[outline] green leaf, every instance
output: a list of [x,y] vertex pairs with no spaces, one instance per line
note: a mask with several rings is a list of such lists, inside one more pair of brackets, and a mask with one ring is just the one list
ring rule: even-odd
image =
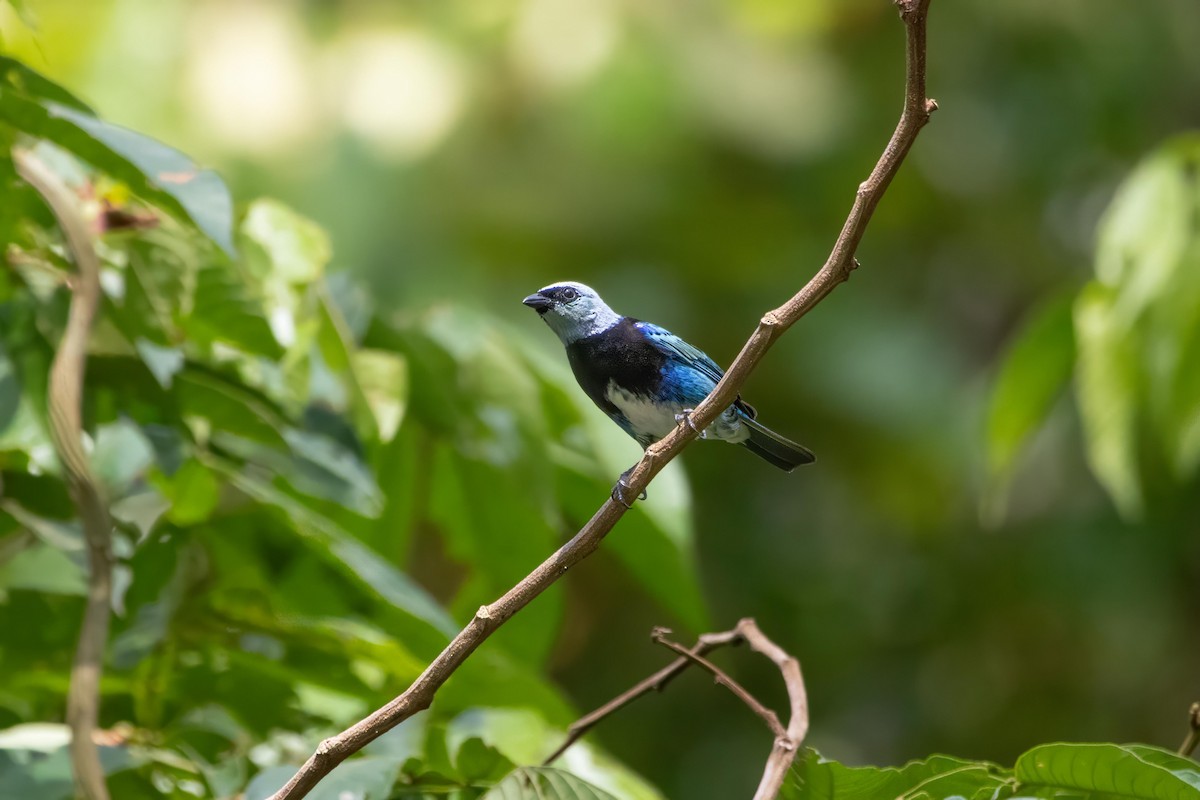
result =
[[227,187],[215,172],[201,168],[180,152],[151,138],[122,127],[105,122],[71,104],[24,95],[10,84],[0,86],[0,120],[30,135],[50,141],[128,185],[140,196],[190,221],[213,242],[230,254],[234,252],[232,233],[232,200]]
[[1077,393],[1087,444],[1087,455],[1092,470],[1123,515],[1134,518],[1141,512],[1142,492],[1139,476],[1136,433],[1138,382],[1138,361],[1128,327],[1117,319],[1115,312],[1116,299],[1112,289],[1093,282],[1083,289],[1075,304],[1074,316],[1079,355]]
[[406,360],[400,355],[380,350],[358,350],[351,355],[351,371],[357,382],[374,418],[380,441],[384,443],[390,442],[397,433],[406,410],[409,379]]
[[1060,743],[1037,746],[1024,754],[1018,759],[1014,772],[1022,795],[1031,789],[1046,797],[1061,796],[1060,789],[1097,793],[1109,798],[1136,800],[1200,800],[1200,764],[1162,749],[1143,745],[1089,744],[1069,744]]
[[994,480],[1003,478],[1009,473],[1026,439],[1042,424],[1062,390],[1068,385],[1075,361],[1075,343],[1070,299],[1058,298],[1034,310],[1010,346],[993,388],[987,423],[987,433],[989,472]]
[[259,199],[252,203],[241,226],[242,233],[261,247],[270,259],[271,275],[260,276],[269,282],[273,277],[290,284],[308,285],[316,282],[321,276],[332,255],[332,248],[328,235],[319,225],[300,215],[284,204],[270,199]]
[[106,488],[109,498],[121,498],[154,460],[154,451],[149,441],[138,425],[126,419],[122,419],[99,427],[91,455],[91,463],[97,477]]
[[258,502],[277,508],[289,517],[296,532],[315,545],[317,550],[349,576],[388,602],[446,635],[457,633],[458,626],[427,592],[383,558],[355,539],[329,519],[308,508],[284,492],[257,477],[213,463],[212,467],[223,473],[237,488]]
[[617,800],[617,797],[565,771],[546,767],[522,767],[514,771],[484,794],[481,800]]
[[[464,745],[471,741],[478,741],[495,750],[513,764],[539,763],[563,742],[566,733],[545,722],[542,716],[529,709],[515,708],[475,708],[460,714],[447,726],[446,745],[451,758],[457,760]],[[661,800],[661,795],[643,779],[586,742],[579,742],[567,751],[556,763],[623,800]]]
[[194,296],[191,313],[180,322],[188,337],[204,343],[218,342],[232,345],[249,354],[260,355],[273,360],[280,358],[284,352],[266,319],[264,305],[253,293],[253,287],[228,263],[218,262],[201,267],[196,273]]
[[1189,184],[1195,179],[1189,174],[1187,139],[1164,148],[1145,160],[1121,186],[1099,224],[1097,241],[1095,269],[1098,280],[1108,286],[1121,289],[1117,312],[1124,323],[1137,318],[1148,305],[1158,300],[1169,288],[1177,271],[1183,263],[1182,257],[1192,232],[1194,198]]
[[176,525],[185,526],[200,522],[208,518],[216,507],[219,497],[220,486],[217,477],[211,470],[195,459],[189,459],[170,478],[159,481],[159,487],[172,505],[167,512],[168,519]]
[[153,375],[156,381],[165,389],[170,389],[174,376],[182,369],[185,362],[185,355],[180,348],[160,346],[146,339],[138,338],[134,343],[136,349],[143,362]]
[[810,748],[795,766],[780,795],[785,800],[934,800],[950,797],[992,798],[1005,783],[1005,776],[997,766],[983,762],[972,762],[952,757],[936,755],[924,760],[910,762],[902,767],[850,767],[823,758]]
[[198,438],[206,439],[212,431],[220,431],[286,451],[287,445],[283,432],[288,424],[281,411],[267,398],[230,376],[201,368],[187,367],[176,376],[174,394],[178,401],[180,417],[191,425]]
[[[4,84],[28,96],[53,101],[85,113],[95,113],[84,102],[65,88],[19,61],[10,57],[0,55],[0,84]],[[17,3],[14,7],[21,8],[24,3]]]
[[86,579],[83,567],[61,550],[39,542],[18,553],[8,561],[0,565],[0,590],[24,589],[55,594],[86,595]]
[[[387,800],[390,796],[402,765],[401,759],[383,756],[368,756],[347,761],[327,776],[306,796],[312,800]],[[245,800],[266,800],[287,782],[298,769],[298,765],[273,767],[259,773],[245,789]]]

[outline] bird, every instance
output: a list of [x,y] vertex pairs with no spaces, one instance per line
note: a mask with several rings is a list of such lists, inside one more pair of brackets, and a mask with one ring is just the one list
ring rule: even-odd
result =
[[[645,448],[664,437],[681,422],[691,424],[690,412],[709,394],[725,373],[706,353],[658,325],[619,314],[609,307],[594,289],[582,283],[568,281],[551,284],[524,298],[523,304],[535,310],[562,342],[575,377],[582,390],[608,417]],[[756,410],[739,396],[704,430],[698,432],[701,439],[715,439],[742,445],[768,463],[787,472],[816,460],[813,452],[760,424]],[[613,497],[626,506],[627,470],[614,487]]]

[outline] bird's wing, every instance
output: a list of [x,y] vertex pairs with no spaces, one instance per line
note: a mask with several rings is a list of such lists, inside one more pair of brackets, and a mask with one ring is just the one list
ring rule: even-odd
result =
[[[642,321],[637,321],[636,326],[646,337],[648,342],[667,355],[685,365],[698,371],[716,383],[723,377],[724,372],[707,354],[669,331],[655,324]],[[739,397],[735,401],[734,406],[751,419],[757,418],[757,410]]]
[[648,322],[639,321],[636,325],[646,336],[648,341],[667,356],[677,360],[689,367],[697,370],[709,377],[714,383],[720,380],[724,371],[704,352],[663,328]]

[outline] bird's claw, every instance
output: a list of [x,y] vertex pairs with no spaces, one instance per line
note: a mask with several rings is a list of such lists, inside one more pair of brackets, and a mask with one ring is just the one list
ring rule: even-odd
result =
[[[630,471],[625,471],[619,478],[612,491],[612,498],[623,505],[628,509],[632,509],[632,502],[626,499],[626,491],[632,488],[626,480]],[[645,501],[648,495],[646,491],[642,490],[636,499]]]
[[686,408],[674,416],[676,422],[686,422],[689,427],[697,434],[699,439],[707,439],[707,430],[701,430],[696,426],[691,417],[694,411],[692,408]]

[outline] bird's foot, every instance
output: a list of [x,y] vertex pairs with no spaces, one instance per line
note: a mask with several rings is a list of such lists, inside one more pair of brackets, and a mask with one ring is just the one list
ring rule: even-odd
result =
[[[623,472],[614,486],[612,492],[612,498],[626,507],[627,509],[632,508],[632,502],[626,499],[628,493],[632,488],[628,483],[627,479],[631,470]],[[647,499],[647,493],[644,489],[636,498],[643,501]]]
[[691,429],[698,434],[698,439],[707,439],[707,430],[701,430],[696,426],[691,417],[695,409],[686,408],[674,416],[676,422],[686,422]]

